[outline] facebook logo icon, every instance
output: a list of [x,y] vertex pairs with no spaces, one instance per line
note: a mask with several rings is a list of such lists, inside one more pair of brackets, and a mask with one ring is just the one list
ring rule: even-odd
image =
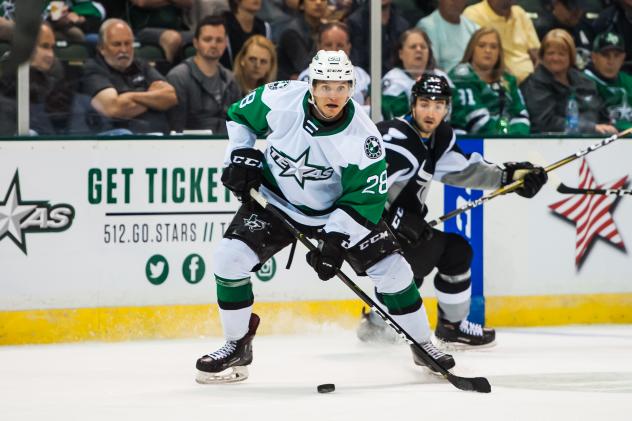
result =
[[182,273],[185,280],[190,283],[193,284],[200,282],[203,278],[205,273],[205,265],[204,261],[200,255],[196,254],[190,254],[184,261],[182,267]]

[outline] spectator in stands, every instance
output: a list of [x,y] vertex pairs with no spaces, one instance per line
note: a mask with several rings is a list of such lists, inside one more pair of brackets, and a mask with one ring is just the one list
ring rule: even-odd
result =
[[436,0],[392,0],[393,4],[397,7],[399,12],[408,22],[409,28],[415,26],[419,21],[421,19],[436,10]]
[[271,29],[269,24],[256,16],[261,7],[262,0],[229,0],[230,10],[224,14],[228,39],[226,51],[220,61],[222,65],[228,69],[233,69],[234,58],[241,49],[248,38],[254,35],[262,35],[267,38],[271,38]]
[[614,0],[611,5],[601,12],[594,24],[595,33],[614,32],[623,38],[627,60],[624,64],[622,69],[627,72],[632,74],[632,0]]
[[64,5],[61,10],[57,10],[58,2],[50,2],[48,6],[48,18],[57,35],[72,42],[83,42],[87,34],[96,34],[102,22],[105,18],[106,14],[104,7],[99,3],[95,1],[83,0],[65,0]]
[[540,45],[533,23],[522,7],[514,4],[516,0],[482,0],[481,2],[467,7],[464,12],[465,16],[482,27],[487,26],[495,28],[500,34],[504,51],[505,64],[510,72],[517,77],[519,83],[523,81],[527,76],[533,72],[537,56],[537,52]]
[[577,69],[575,65],[576,55],[574,42],[572,37],[567,31],[560,29],[554,29],[544,36],[539,52],[540,61],[535,70],[522,84],[521,88],[531,120],[532,132],[566,132],[566,114],[567,104],[570,98],[574,98],[577,102],[579,111],[579,133],[595,133],[604,134],[616,132],[616,128],[609,124],[600,124],[607,120],[599,115],[602,108],[602,102],[597,92],[595,83]]
[[465,133],[483,135],[528,135],[530,130],[529,116],[515,77],[505,71],[501,39],[497,31],[490,27],[483,27],[475,32],[467,46],[461,63],[452,70],[449,75],[455,87],[453,91],[452,112],[450,122],[455,129]]
[[8,42],[12,39],[12,35],[14,24],[14,19],[15,7],[14,0],[0,0],[0,41]]
[[90,100],[87,96],[78,94],[74,81],[65,78],[62,65],[55,57],[54,51],[55,41],[55,35],[48,23],[43,23],[40,28],[38,39],[30,63],[30,127],[33,132],[40,135],[63,134],[90,134],[108,129],[90,105]]
[[165,112],[177,103],[176,91],[160,73],[146,63],[134,59],[133,36],[131,29],[125,21],[118,19],[108,19],[102,25],[99,32],[98,52],[94,60],[90,60],[86,63],[82,91],[90,97],[92,106],[102,115],[111,119],[114,126],[118,128],[126,128],[136,133],[147,133],[154,132],[169,133],[169,126]]
[[279,79],[297,79],[300,72],[307,67],[315,53],[316,38],[318,30],[327,11],[327,0],[300,0],[300,7],[304,13],[288,24],[287,28],[281,35],[278,47],[278,53]]
[[622,37],[613,32],[604,32],[595,38],[592,55],[592,62],[584,72],[591,79],[595,82],[600,96],[603,101],[606,113],[611,123],[620,131],[632,127],[632,75],[621,70],[626,55]]
[[228,0],[192,0],[192,5],[185,15],[187,26],[190,28],[195,28],[201,19],[207,16],[219,16],[230,10],[229,4]]
[[246,95],[247,93],[261,85],[269,83],[276,80],[277,68],[276,48],[270,40],[261,35],[254,35],[247,40],[235,58],[234,75],[235,79],[241,90],[241,95]]
[[420,20],[416,25],[426,33],[432,42],[437,67],[447,72],[460,62],[466,47],[473,33],[478,29],[478,25],[461,14],[466,7],[467,0],[439,0],[438,8],[428,16]]
[[193,0],[129,0],[131,4],[129,8],[129,20],[138,41],[142,44],[159,45],[163,50],[167,61],[173,63],[183,45],[190,43],[192,36],[184,22],[184,14],[192,5]]
[[241,97],[241,91],[231,72],[222,66],[219,61],[225,50],[227,42],[223,17],[217,16],[207,16],[201,20],[196,28],[193,41],[196,52],[195,56],[189,58],[172,69],[167,76],[168,80],[172,83],[176,90],[179,104],[169,112],[169,118],[173,130],[180,132],[184,130],[212,130],[213,134],[226,133],[226,119],[228,107]]
[[416,27],[406,31],[401,35],[396,49],[398,56],[392,69],[386,73],[382,79],[382,113],[385,120],[405,114],[410,110],[410,95],[413,84],[425,71],[440,74],[449,80],[447,74],[437,69],[433,55],[432,45],[426,33]]
[[[317,50],[336,51],[341,50],[345,52],[349,58],[352,46],[347,25],[341,22],[331,22],[321,26],[318,34],[317,45]],[[369,111],[368,105],[370,101],[369,94],[370,82],[370,76],[360,67],[354,65],[355,85],[353,99],[362,105],[366,105],[365,111]],[[297,78],[302,81],[308,81],[308,69],[304,69]]]
[[[403,32],[407,30],[410,26],[407,20],[398,12],[397,8],[393,5],[391,0],[381,0],[382,44],[382,75],[386,74],[391,68],[391,64],[397,60],[396,54],[398,41]],[[349,16],[346,22],[350,29],[351,43],[354,47],[350,58],[353,64],[361,67],[368,72],[370,71],[370,44],[369,40],[370,14],[370,3],[367,1]]]
[[[41,135],[62,134],[87,134],[104,130],[99,117],[89,104],[89,98],[76,93],[72,81],[65,79],[62,65],[55,57],[54,51],[55,41],[55,36],[50,24],[46,22],[41,26],[30,61],[29,93],[30,99],[30,128],[32,133]],[[2,94],[12,98],[16,97],[16,84],[15,75],[2,81]],[[1,114],[15,115],[15,101],[7,102],[3,101]],[[13,134],[13,132],[7,132],[3,129],[3,134]]]
[[[262,2],[262,6],[257,16],[271,25],[271,39],[277,46],[281,35],[290,23],[301,14],[298,8],[298,0],[266,0]],[[296,3],[296,7],[292,6]]]
[[590,59],[590,54],[594,37],[594,31],[592,27],[592,23],[586,18],[586,0],[546,0],[545,12],[535,21],[535,26],[539,37],[542,38],[551,30],[557,28],[564,29],[573,36],[577,52],[577,67],[582,70],[588,63]]

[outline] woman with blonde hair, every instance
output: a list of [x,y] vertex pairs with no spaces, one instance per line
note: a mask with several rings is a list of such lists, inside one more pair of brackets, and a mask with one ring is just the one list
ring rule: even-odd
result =
[[398,41],[396,48],[397,52],[392,69],[385,74],[382,79],[382,113],[385,120],[403,115],[410,112],[411,90],[416,80],[425,72],[444,76],[450,82],[447,74],[441,70],[437,69],[433,54],[431,41],[426,33],[419,28],[415,27],[404,31]]
[[235,58],[233,72],[236,80],[241,89],[243,95],[259,86],[276,80],[277,72],[277,58],[276,49],[273,43],[268,39],[260,35],[254,35],[247,39],[242,48]]
[[457,131],[483,135],[528,135],[530,130],[529,116],[515,77],[506,71],[500,35],[496,29],[489,27],[483,27],[474,32],[467,45],[461,62],[450,71],[449,75],[454,85],[451,124]]
[[[533,124],[532,128],[534,132],[565,132],[569,134],[599,134],[616,133],[616,128],[609,124],[599,124],[608,120],[602,112],[603,105],[597,91],[595,83],[577,69],[576,64],[576,48],[573,38],[567,31],[560,29],[553,29],[546,34],[541,43],[538,55],[540,60],[534,72],[522,83],[521,88]],[[567,111],[572,101],[576,102],[577,115]]]

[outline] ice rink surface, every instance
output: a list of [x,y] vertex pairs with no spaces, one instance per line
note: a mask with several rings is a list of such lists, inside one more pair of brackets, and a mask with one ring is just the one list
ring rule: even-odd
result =
[[[328,326],[310,329],[308,334],[298,336],[257,336],[254,342],[254,362],[250,369],[250,378],[241,383],[226,385],[200,385],[195,382],[195,360],[204,353],[213,351],[224,342],[219,338],[182,340],[0,347],[0,420],[7,420],[290,420],[486,420],[632,420],[632,325],[498,329],[496,348],[454,353],[457,364],[454,373],[466,376],[487,376],[492,386],[492,394],[459,391],[444,380],[414,366],[407,345],[370,346],[357,341],[354,332]],[[336,392],[318,395],[316,385],[335,382]]]

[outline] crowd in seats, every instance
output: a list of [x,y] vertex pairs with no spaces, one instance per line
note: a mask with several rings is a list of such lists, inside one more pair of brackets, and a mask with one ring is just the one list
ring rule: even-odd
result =
[[563,29],[553,29],[544,36],[538,55],[539,62],[534,71],[521,86],[533,124],[534,132],[561,132],[565,131],[567,98],[573,97],[578,106],[578,128],[580,132],[607,134],[615,133],[616,129],[605,121],[601,112],[603,106],[595,85],[589,78],[576,67],[576,55],[574,42],[571,35]]
[[262,0],[229,0],[230,11],[224,13],[227,36],[227,47],[221,62],[223,66],[229,69],[233,69],[233,63],[236,56],[241,50],[246,41],[252,36],[259,35],[269,39],[271,38],[271,27],[267,22],[256,16],[261,8]]
[[425,72],[437,73],[447,77],[443,70],[437,69],[430,40],[427,34],[420,29],[415,27],[407,30],[401,34],[395,49],[396,55],[393,67],[384,76],[382,80],[382,114],[385,119],[390,119],[408,112],[411,101],[411,89],[417,79]]
[[235,79],[240,89],[241,96],[244,96],[254,89],[260,86],[277,80],[277,63],[276,48],[272,42],[266,37],[259,35],[254,35],[246,40],[244,44],[235,58],[233,69]]
[[[46,1],[41,12],[43,23],[30,67],[31,128],[33,134],[107,134],[196,132],[225,134],[226,109],[261,84],[288,79],[308,80],[308,63],[317,50],[344,50],[355,66],[356,84],[354,98],[368,113],[371,93],[369,72],[371,60],[369,0],[78,0]],[[543,133],[601,135],[632,127],[632,0],[380,0],[382,44],[382,119],[392,118],[408,112],[412,84],[424,71],[445,75],[453,87],[450,122],[460,133],[485,136],[522,136]],[[15,134],[16,76],[0,79],[0,135]],[[16,0],[0,0],[0,58],[7,55],[13,38]],[[570,103],[577,105],[576,125],[569,127]]]
[[[343,50],[349,57],[352,50],[352,46],[348,26],[342,22],[334,21],[321,26],[317,35],[317,50],[334,51]],[[357,101],[368,113],[370,98],[370,76],[361,66],[354,65],[355,79],[355,85],[353,99]],[[299,74],[298,80],[307,82],[309,77],[308,67]]]
[[174,86],[177,97],[177,104],[170,109],[168,113],[172,129],[178,132],[186,130],[209,130],[213,133],[220,134],[226,133],[226,122],[228,106],[242,97],[242,92],[232,73],[218,62],[227,48],[227,33],[223,18],[216,16],[207,16],[199,22],[193,38],[196,54],[174,67],[167,75],[167,80]]
[[517,78],[506,70],[501,37],[497,30],[491,27],[484,27],[475,31],[467,45],[461,62],[450,71],[449,76],[454,84],[451,123],[457,132],[483,135],[528,135],[530,131],[530,122],[528,113],[517,83]]
[[307,67],[313,57],[315,50],[317,32],[324,19],[327,12],[327,0],[302,0],[302,14],[297,15],[292,21],[288,23],[284,31],[281,33],[278,45],[279,79],[297,79],[301,71]]

